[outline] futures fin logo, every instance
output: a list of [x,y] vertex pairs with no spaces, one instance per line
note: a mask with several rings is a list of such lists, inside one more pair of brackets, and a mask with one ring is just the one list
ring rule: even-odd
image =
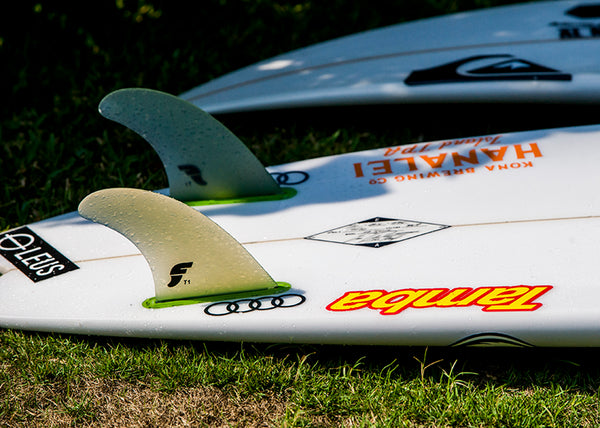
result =
[[406,79],[405,83],[410,86],[449,83],[463,83],[493,81],[524,81],[537,80],[568,81],[572,80],[572,75],[522,59],[517,58],[511,55],[483,55],[481,56],[473,56],[431,68],[413,71]]
[[[180,283],[182,279],[184,274],[186,273],[188,269],[192,267],[193,262],[186,262],[184,263],[180,263],[173,266],[170,272],[171,279],[167,286],[172,288],[176,286]],[[186,282],[184,280],[184,285]]]
[[196,166],[191,164],[187,164],[185,165],[179,165],[178,168],[180,170],[193,180],[196,184],[201,185],[207,185],[206,181],[202,177],[200,169]]

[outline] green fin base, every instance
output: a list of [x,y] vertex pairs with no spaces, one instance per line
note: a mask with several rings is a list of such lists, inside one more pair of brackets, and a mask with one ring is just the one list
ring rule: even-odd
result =
[[244,203],[255,202],[272,201],[289,199],[293,197],[297,194],[297,190],[293,188],[289,187],[282,187],[280,193],[273,195],[267,195],[246,197],[229,199],[215,200],[191,201],[184,201],[187,205],[192,206],[199,206],[223,204]]
[[246,298],[262,296],[274,294],[280,294],[290,290],[291,286],[289,283],[283,282],[278,282],[276,287],[250,291],[246,292],[229,293],[198,297],[175,300],[163,301],[156,301],[155,297],[147,299],[142,303],[142,306],[149,309],[156,309],[195,304],[202,303],[215,302],[234,299]]

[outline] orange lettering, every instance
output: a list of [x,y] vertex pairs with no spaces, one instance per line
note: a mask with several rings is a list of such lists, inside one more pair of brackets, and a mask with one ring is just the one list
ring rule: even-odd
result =
[[542,157],[542,155],[537,144],[538,143],[531,143],[530,146],[530,150],[527,151],[523,150],[522,145],[518,144],[514,146],[517,156],[518,159],[524,159],[526,154],[532,153],[536,158],[538,157]]
[[384,156],[390,156],[400,151],[401,147],[394,147],[392,148],[388,148],[384,154]]
[[362,164],[360,163],[354,163],[353,166],[354,166],[355,174],[356,177],[364,177],[364,174],[362,168]]
[[371,161],[366,164],[370,165],[374,165],[381,164],[381,166],[374,166],[373,169],[373,173],[371,174],[375,175],[388,174],[392,172],[391,167],[390,160],[388,159],[384,159],[386,160],[372,161]]
[[476,150],[474,149],[470,150],[468,156],[461,155],[461,154],[457,152],[453,153],[452,154],[455,166],[461,166],[463,165],[463,161],[472,164],[478,164],[478,160]]
[[416,165],[413,157],[409,157],[407,158],[397,158],[393,160],[396,161],[406,161],[409,167],[409,171],[414,171],[418,169]]
[[444,153],[445,154],[441,154],[438,156],[433,156],[421,155],[420,157],[424,160],[433,168],[440,168],[442,165],[447,155]]
[[486,155],[493,161],[502,161],[506,152],[508,146],[504,146],[494,150],[482,148],[481,151]]

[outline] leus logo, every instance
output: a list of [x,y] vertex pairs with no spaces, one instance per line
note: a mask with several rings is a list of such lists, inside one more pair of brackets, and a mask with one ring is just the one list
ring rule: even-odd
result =
[[484,312],[521,311],[535,311],[543,304],[534,301],[554,287],[548,285],[534,286],[520,285],[507,287],[453,288],[455,289],[439,288],[409,289],[396,290],[388,292],[384,290],[354,291],[348,292],[327,306],[328,311],[352,311],[367,308],[378,311],[383,315],[396,315],[408,309],[443,308],[451,308],[475,306],[480,306]]
[[[188,269],[192,267],[193,262],[183,262],[185,263],[180,263],[173,266],[170,272],[171,281],[166,285],[171,288],[176,286],[180,283],[182,279],[184,274],[186,273]],[[183,282],[186,284],[186,281]]]
[[431,68],[413,71],[405,80],[405,84],[412,86],[447,83],[460,83],[502,81],[526,81],[535,80],[568,81],[572,80],[572,75],[554,69],[506,54],[490,55],[473,56]]
[[27,227],[22,227],[11,231],[0,234],[0,254],[35,283],[47,279],[78,269],[78,267],[61,253]]

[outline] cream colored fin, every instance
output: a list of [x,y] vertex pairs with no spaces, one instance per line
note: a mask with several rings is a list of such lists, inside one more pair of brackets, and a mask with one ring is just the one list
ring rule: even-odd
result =
[[137,246],[150,265],[154,281],[157,301],[164,301],[272,288],[277,286],[273,279],[237,241],[207,217],[190,207],[167,196],[139,189],[106,189],[88,195],[79,205],[79,213],[89,220],[106,225],[125,236]]
[[149,89],[134,88],[118,90],[106,96],[99,105],[99,111],[105,117],[115,121],[133,130],[149,142],[162,160],[168,177],[171,196],[182,201],[230,199],[256,196],[273,195],[280,193],[280,188],[260,162],[240,140],[223,125],[207,113],[195,106],[175,96]]

